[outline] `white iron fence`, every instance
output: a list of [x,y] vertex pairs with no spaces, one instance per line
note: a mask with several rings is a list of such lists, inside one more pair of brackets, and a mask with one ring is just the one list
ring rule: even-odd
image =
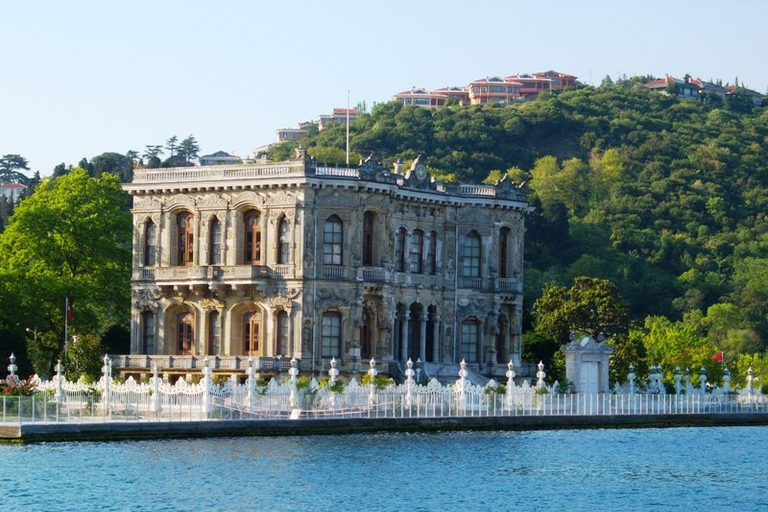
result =
[[[139,383],[130,378],[122,384],[103,377],[96,386],[69,382],[58,373],[52,381],[36,382],[33,396],[0,396],[0,422],[25,423],[140,421],[194,421],[226,419],[327,418],[431,418],[509,416],[604,416],[660,414],[664,415],[713,413],[720,414],[751,412],[768,413],[768,399],[750,386],[739,391],[684,388],[675,394],[665,394],[662,389],[650,387],[647,393],[622,390],[619,385],[612,394],[558,393],[558,387],[532,386],[526,381],[521,386],[514,383],[514,372],[510,370],[506,386],[492,381],[485,386],[474,386],[466,380],[466,370],[462,367],[457,382],[445,386],[434,380],[425,385],[417,384],[413,378],[414,372],[409,364],[404,384],[378,387],[374,365],[369,372],[369,384],[363,385],[354,380],[342,387],[335,378],[338,374],[333,363],[326,382],[298,378],[298,370],[293,366],[286,381],[281,383],[274,380],[260,386],[251,369],[244,385],[230,379],[221,385],[212,383],[210,368],[204,366],[201,381],[193,384],[180,379],[174,384],[165,383],[157,374],[146,383]],[[105,365],[107,375],[112,371]]]

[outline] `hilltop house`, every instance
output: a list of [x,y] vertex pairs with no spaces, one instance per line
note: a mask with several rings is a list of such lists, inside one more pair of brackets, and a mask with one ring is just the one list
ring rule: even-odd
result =
[[408,105],[428,107],[442,107],[449,98],[455,98],[461,104],[511,103],[529,101],[536,98],[542,91],[558,91],[573,87],[577,84],[575,76],[551,70],[530,74],[517,74],[502,78],[497,76],[481,78],[473,81],[463,87],[447,87],[430,91],[424,88],[413,88],[409,91],[404,91],[393,95],[392,100]]

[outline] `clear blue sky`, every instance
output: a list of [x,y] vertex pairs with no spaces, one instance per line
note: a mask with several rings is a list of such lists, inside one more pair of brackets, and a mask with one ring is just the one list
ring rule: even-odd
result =
[[583,82],[598,85],[605,75],[666,74],[739,82],[763,93],[768,86],[768,70],[762,57],[768,47],[768,3],[764,0],[694,1],[551,0],[547,1],[487,0],[482,2],[445,0],[197,1],[0,0],[0,154],[20,154],[45,177],[60,162],[71,164],[107,151],[144,150],[147,144],[163,144],[171,136],[195,135],[203,154],[223,150],[248,157],[254,148],[275,141],[275,129],[293,126],[347,104],[348,90],[351,104],[388,101],[393,94],[417,85],[432,88],[465,84],[476,78],[553,69],[575,75]]

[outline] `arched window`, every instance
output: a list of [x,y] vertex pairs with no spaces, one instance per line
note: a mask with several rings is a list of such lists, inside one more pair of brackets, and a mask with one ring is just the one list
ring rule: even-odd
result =
[[245,355],[260,355],[260,316],[256,311],[246,313],[243,317],[243,349]]
[[155,314],[151,311],[144,311],[141,315],[142,353],[145,354],[151,355],[155,354]]
[[157,230],[155,224],[150,220],[148,220],[145,226],[144,237],[144,266],[156,266],[157,246]]
[[405,272],[405,248],[407,236],[407,231],[403,226],[398,230],[396,239],[395,250],[395,271],[400,272]]
[[462,255],[462,277],[481,277],[481,240],[479,235],[474,230],[465,237]]
[[261,261],[261,237],[260,214],[259,210],[250,210],[244,214],[244,264],[249,265],[258,265]]
[[325,312],[322,318],[322,339],[321,358],[341,357],[341,315],[337,312]]
[[289,349],[288,345],[289,337],[289,318],[288,313],[284,310],[282,310],[277,313],[276,320],[276,331],[275,354],[285,356],[289,355]]
[[499,277],[504,278],[509,277],[508,270],[509,268],[508,263],[509,251],[508,249],[510,229],[506,227],[502,227],[499,233]]
[[435,275],[437,270],[437,236],[438,236],[436,231],[431,231],[429,237],[427,251],[426,266],[427,264],[426,272],[431,275]]
[[480,325],[477,320],[469,320],[462,322],[460,334],[461,352],[461,358],[468,363],[477,363],[479,359]]
[[422,256],[424,236],[423,231],[417,229],[413,231],[411,238],[409,260],[410,272],[420,274],[423,272]]
[[177,354],[182,355],[192,355],[194,344],[194,332],[193,315],[189,312],[182,312],[177,314]]
[[210,224],[210,230],[209,237],[210,235],[209,248],[209,264],[214,265],[222,264],[222,229],[221,224],[217,217],[213,217]]
[[277,260],[279,264],[288,264],[291,260],[290,248],[291,236],[290,225],[285,217],[283,217],[279,224],[278,235],[278,249]]
[[374,256],[374,235],[375,213],[368,211],[366,211],[363,216],[363,239],[362,241],[363,245],[362,250],[363,266],[373,266]]
[[343,261],[342,257],[343,237],[343,224],[337,215],[332,215],[325,223],[323,237],[323,264],[328,265],[342,265]]
[[194,246],[193,233],[192,214],[188,212],[182,212],[177,215],[177,246],[178,250],[177,257],[177,265],[182,266],[191,266],[193,263],[193,252]]
[[208,330],[208,349],[207,353],[214,355],[220,354],[221,350],[221,332],[220,315],[218,311],[213,311],[209,313]]

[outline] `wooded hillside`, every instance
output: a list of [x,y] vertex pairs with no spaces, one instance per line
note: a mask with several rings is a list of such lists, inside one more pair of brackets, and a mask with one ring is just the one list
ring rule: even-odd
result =
[[[578,275],[610,279],[629,306],[630,319],[640,326],[657,317],[688,327],[710,340],[719,335],[715,348],[726,346],[741,353],[763,351],[768,332],[768,109],[753,106],[739,90],[729,101],[704,96],[697,102],[647,90],[639,81],[625,81],[540,96],[535,102],[506,106],[454,106],[436,109],[403,106],[397,102],[378,104],[351,124],[351,145],[354,161],[371,153],[387,167],[400,157],[405,163],[422,153],[434,177],[465,182],[495,181],[507,172],[516,182],[527,182],[530,201],[538,210],[529,218],[526,242],[526,330],[536,327],[532,307],[547,283],[570,285]],[[344,161],[345,127],[339,124],[321,132],[313,131],[302,143],[319,163],[338,164]],[[288,156],[295,144],[274,146],[270,155],[277,160]]]

